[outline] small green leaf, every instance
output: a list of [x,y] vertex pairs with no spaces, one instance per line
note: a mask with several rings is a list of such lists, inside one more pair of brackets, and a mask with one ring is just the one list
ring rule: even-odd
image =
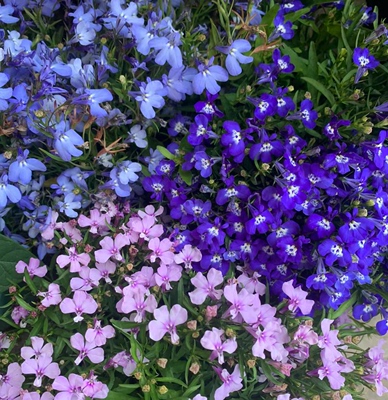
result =
[[157,150],[166,158],[170,160],[174,160],[176,158],[170,151],[165,148],[161,146],[157,146]]
[[331,105],[335,105],[335,100],[333,94],[322,84],[316,80],[311,78],[305,77],[303,77],[301,78],[310,84],[325,96],[330,103]]
[[179,170],[179,174],[182,179],[187,185],[191,186],[192,182],[192,173],[189,171],[187,171],[183,170],[180,166]]
[[0,293],[8,291],[10,282],[21,282],[24,274],[18,274],[15,269],[16,264],[20,261],[25,261],[27,264],[31,258],[35,256],[25,248],[13,240],[5,236],[0,234],[0,274],[1,278],[0,285]]
[[358,292],[354,292],[350,299],[345,302],[335,311],[331,309],[329,310],[328,317],[330,319],[335,319],[342,315],[346,314],[346,311],[352,307],[356,302],[358,296]]

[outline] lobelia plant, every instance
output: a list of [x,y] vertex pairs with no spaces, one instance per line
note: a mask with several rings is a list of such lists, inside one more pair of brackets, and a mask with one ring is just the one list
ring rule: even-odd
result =
[[[7,250],[0,258],[7,294],[0,345],[4,368],[0,376],[0,399],[196,399],[257,398],[282,400],[365,399],[362,386],[373,388],[380,397],[387,393],[388,361],[384,359],[382,343],[364,351],[358,346],[360,337],[374,333],[385,335],[388,329],[386,261],[388,200],[387,189],[387,95],[383,90],[387,65],[387,27],[377,21],[377,11],[351,1],[316,2],[295,0],[234,2],[220,1],[102,1],[6,0],[0,8],[0,129],[0,232],[24,246],[22,256]],[[379,314],[381,318],[374,329],[366,323]]]

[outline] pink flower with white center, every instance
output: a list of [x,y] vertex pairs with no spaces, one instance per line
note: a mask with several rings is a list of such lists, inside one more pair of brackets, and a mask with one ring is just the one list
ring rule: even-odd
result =
[[173,289],[170,282],[176,282],[180,280],[182,275],[182,267],[175,265],[167,265],[163,264],[157,269],[157,273],[155,275],[155,281],[158,286],[164,291]]
[[103,399],[107,397],[108,395],[109,390],[107,385],[106,385],[101,382],[97,381],[97,376],[95,376],[93,372],[91,372],[84,382],[84,386],[82,388],[83,393],[87,396],[93,399]]
[[152,340],[157,341],[161,340],[166,333],[171,334],[171,344],[179,344],[179,338],[176,327],[186,322],[188,317],[188,313],[184,308],[177,304],[175,304],[169,312],[166,305],[154,310],[154,314],[155,320],[153,320],[148,324],[149,330],[149,335]]
[[136,217],[129,220],[128,224],[132,229],[135,232],[139,234],[139,237],[147,241],[153,238],[158,238],[163,234],[164,230],[161,224],[155,224],[155,218],[150,216],[146,216],[142,219]]
[[75,361],[75,364],[78,365],[82,362],[83,359],[87,357],[92,363],[97,364],[104,360],[104,350],[96,345],[94,341],[89,342],[84,340],[83,334],[77,333],[72,335],[70,339],[71,346],[75,349],[79,350],[80,352],[78,356]]
[[79,322],[83,320],[82,314],[92,314],[96,312],[98,305],[91,295],[83,291],[76,290],[74,293],[73,299],[66,298],[61,302],[59,306],[62,313],[66,314],[75,313],[77,317],[74,317],[74,322]]
[[206,278],[200,271],[191,279],[191,283],[197,288],[193,292],[189,292],[190,299],[193,304],[198,305],[203,304],[207,297],[208,297],[214,300],[219,300],[223,293],[221,289],[216,289],[214,288],[224,282],[223,276],[221,271],[211,268],[208,272]]
[[31,358],[33,357],[38,358],[42,356],[51,357],[53,353],[53,345],[50,343],[44,344],[44,340],[42,338],[33,336],[35,337],[31,337],[31,343],[32,347],[30,347],[26,346],[21,348],[21,357],[26,360]]
[[143,321],[147,312],[153,313],[157,306],[157,302],[153,294],[146,296],[146,292],[144,288],[138,287],[131,292],[132,296],[124,296],[123,301],[117,309],[119,312],[128,314],[133,311],[136,311],[136,314],[134,318],[134,321],[139,323]]
[[96,346],[101,346],[105,344],[107,340],[108,339],[113,338],[115,335],[115,330],[112,326],[108,325],[101,327],[101,321],[100,321],[96,319],[94,321],[94,327],[87,330],[85,335],[85,339],[89,342],[95,342]]
[[40,259],[30,258],[28,266],[24,261],[20,261],[15,265],[16,272],[21,273],[19,274],[24,274],[25,269],[27,269],[27,271],[30,277],[33,278],[34,276],[43,277],[46,275],[47,271],[47,267],[45,266],[40,267]]
[[212,350],[212,352],[210,356],[210,360],[214,360],[217,356],[219,364],[224,364],[224,357],[223,352],[226,352],[230,354],[234,353],[237,348],[237,342],[235,338],[228,339],[223,341],[224,330],[215,328],[213,326],[212,331],[206,331],[200,342],[205,349]]
[[173,243],[169,239],[165,238],[161,242],[159,238],[151,238],[148,244],[148,248],[153,251],[150,256],[151,262],[155,262],[158,257],[164,264],[170,264],[174,262],[174,254],[172,250]]
[[41,303],[44,307],[48,307],[52,305],[56,305],[60,303],[62,299],[61,294],[60,286],[58,284],[52,283],[48,285],[48,291],[46,292],[38,292],[37,294],[40,296],[44,297]]
[[57,227],[58,227],[56,222],[58,218],[59,214],[58,212],[54,211],[52,211],[51,215],[51,219],[49,224],[48,225],[41,233],[42,238],[48,241],[52,240],[54,237],[54,232]]
[[248,292],[252,294],[256,293],[260,295],[264,295],[266,292],[266,286],[258,280],[262,276],[255,272],[250,276],[244,273],[240,275],[237,279],[238,283],[241,288],[245,288]]
[[87,291],[91,290],[99,285],[99,280],[101,277],[100,272],[96,268],[82,267],[79,272],[79,277],[75,277],[70,280],[70,286],[73,291],[78,290]]
[[239,293],[237,293],[237,284],[233,284],[231,285],[227,285],[224,289],[224,295],[227,300],[232,304],[229,308],[224,314],[223,317],[231,316],[231,319],[236,322],[240,322],[244,321],[249,324],[256,322],[257,317],[253,311],[252,306],[257,296],[248,293],[247,289],[241,289]]
[[153,217],[155,222],[157,221],[156,217],[162,214],[164,210],[164,209],[161,205],[158,210],[155,211],[155,209],[153,205],[149,205],[147,206],[146,206],[144,211],[140,210],[137,212],[140,218],[144,219],[145,217],[149,216]]
[[302,314],[306,315],[310,313],[314,304],[313,300],[306,300],[308,293],[302,290],[300,286],[296,288],[293,287],[293,281],[291,280],[283,283],[282,288],[283,292],[291,299],[288,302],[288,308],[291,312],[295,312],[299,308]]
[[174,258],[175,263],[180,264],[184,264],[185,269],[192,269],[192,267],[191,263],[193,262],[197,262],[201,261],[202,257],[200,250],[195,247],[193,247],[190,245],[185,245],[180,253],[176,254]]
[[217,373],[223,383],[214,393],[214,400],[223,400],[228,397],[230,393],[241,390],[243,387],[242,382],[242,378],[240,372],[239,364],[236,365],[232,374],[231,374],[225,369],[213,368]]
[[33,385],[39,388],[42,384],[42,380],[44,376],[45,376],[51,379],[54,379],[60,375],[60,371],[59,367],[57,363],[52,363],[52,358],[43,354],[40,358],[26,360],[22,363],[21,368],[23,374],[32,374],[36,375]]
[[90,226],[90,232],[94,234],[101,233],[107,229],[107,224],[109,224],[111,220],[110,216],[106,214],[101,214],[98,209],[92,209],[90,212],[90,217],[86,217],[86,216],[81,214],[78,219],[78,223],[80,227],[86,227]]
[[56,261],[60,268],[63,268],[69,264],[70,264],[70,272],[74,273],[77,272],[81,271],[81,266],[87,266],[90,262],[90,258],[89,254],[85,253],[78,254],[78,253],[75,247],[70,247],[68,250],[69,255],[59,255],[56,260]]
[[4,375],[0,375],[0,399],[6,399],[9,397],[6,397],[8,392],[10,388],[16,388],[20,390],[25,379],[25,378],[22,374],[21,368],[19,364],[15,362],[10,364],[7,369],[7,373]]
[[63,376],[58,376],[54,381],[52,385],[53,389],[60,392],[55,396],[56,400],[85,400],[85,395],[82,390],[84,386],[84,379],[80,376],[76,374],[71,373],[68,379]]
[[112,282],[111,278],[108,276],[115,273],[116,269],[116,264],[109,260],[104,263],[96,263],[96,267],[99,272],[101,277],[105,280],[106,283],[111,284]]
[[109,236],[105,237],[101,242],[100,240],[100,245],[102,249],[95,251],[95,256],[96,262],[100,263],[104,263],[108,261],[108,259],[112,258],[117,261],[122,261],[123,257],[121,256],[120,251],[124,246],[128,245],[128,240],[124,234],[118,234],[114,240]]

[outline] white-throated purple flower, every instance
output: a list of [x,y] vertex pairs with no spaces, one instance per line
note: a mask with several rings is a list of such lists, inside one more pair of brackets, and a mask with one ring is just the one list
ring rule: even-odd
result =
[[72,104],[89,105],[91,115],[97,117],[104,117],[108,115],[107,111],[103,109],[99,104],[103,102],[110,101],[113,99],[112,93],[106,88],[100,89],[85,89],[84,94],[72,100]]
[[27,158],[29,153],[27,149],[23,151],[20,147],[18,150],[18,155],[15,161],[10,164],[8,173],[8,177],[10,181],[15,182],[19,182],[25,185],[29,184],[32,178],[32,171],[46,171],[45,165],[40,161],[34,158]]
[[171,68],[168,74],[168,76],[164,74],[162,77],[162,82],[165,87],[167,91],[167,97],[174,101],[178,102],[184,100],[187,94],[192,94],[192,85],[190,81],[183,79],[184,67],[182,66],[175,68]]
[[282,143],[277,139],[277,135],[273,133],[270,137],[265,133],[263,133],[261,142],[253,145],[250,150],[249,155],[252,160],[260,160],[265,163],[269,163],[272,161],[272,157],[278,157],[282,155],[284,149]]
[[295,67],[291,62],[290,57],[291,56],[286,55],[282,57],[281,54],[280,50],[276,48],[273,52],[272,57],[275,64],[276,68],[279,73],[290,73],[294,71]]
[[74,37],[66,44],[80,43],[83,46],[87,46],[92,45],[96,36],[96,32],[93,27],[94,24],[90,24],[90,23],[86,21],[82,21],[77,24]]
[[208,156],[206,152],[204,151],[199,151],[194,153],[194,157],[195,161],[194,167],[199,171],[200,171],[200,175],[204,178],[208,178],[212,173],[212,165],[213,167],[215,161],[213,157]]
[[346,266],[352,264],[352,259],[346,245],[343,241],[341,237],[337,236],[335,241],[331,239],[327,239],[321,243],[318,247],[318,251],[321,256],[325,257],[325,261],[328,266],[332,266],[336,260],[340,266]]
[[215,104],[215,99],[216,101],[218,97],[218,93],[214,95],[207,91],[206,92],[207,101],[200,101],[196,103],[195,102],[194,108],[197,113],[201,113],[206,115],[210,120],[213,118],[213,115],[218,116],[216,117],[222,118],[224,115],[217,107]]
[[214,57],[211,57],[207,63],[199,63],[198,68],[199,73],[195,75],[192,80],[193,90],[195,94],[202,94],[205,89],[211,94],[213,95],[219,92],[221,88],[216,81],[225,82],[228,80],[228,74],[226,70],[220,66],[213,65]]
[[263,94],[260,98],[256,99],[255,98],[247,97],[250,102],[255,105],[254,115],[260,123],[264,123],[266,118],[275,114],[277,109],[277,99],[275,96],[267,94]]
[[160,108],[164,106],[165,102],[162,96],[166,95],[167,91],[166,89],[160,81],[152,81],[149,79],[146,83],[142,82],[139,88],[141,92],[128,92],[130,96],[134,97],[136,101],[140,102],[140,109],[142,113],[145,118],[150,119],[154,118],[156,114],[154,108]]
[[225,121],[223,124],[223,128],[225,132],[221,137],[221,142],[223,146],[226,146],[228,154],[229,154],[235,158],[234,162],[241,162],[245,155],[245,143],[244,141],[245,135],[242,131],[238,123],[234,121]]
[[294,12],[303,8],[303,5],[301,1],[299,0],[284,0],[284,2],[280,5],[280,9],[286,14],[287,13]]
[[274,30],[268,38],[268,43],[269,43],[280,37],[281,37],[286,40],[291,40],[294,36],[294,32],[292,29],[292,22],[290,21],[285,22],[284,15],[282,11],[279,11],[274,20],[275,29]]
[[310,99],[306,99],[301,102],[300,111],[294,114],[287,117],[285,118],[288,120],[301,120],[303,124],[306,128],[313,129],[316,125],[316,121],[318,117],[318,113],[314,110],[313,109],[313,104]]
[[145,177],[142,183],[145,191],[152,193],[151,198],[155,199],[157,201],[161,201],[165,192],[169,188],[170,184],[170,180],[165,176],[155,175],[153,175],[149,177]]
[[6,100],[10,99],[12,95],[14,89],[10,88],[3,88],[3,87],[9,80],[8,76],[4,73],[0,73],[0,111],[5,111],[8,107],[8,103]]
[[379,64],[379,61],[378,61],[370,54],[369,49],[365,48],[360,48],[358,47],[354,49],[353,56],[353,60],[354,64],[358,66],[358,68],[355,79],[355,83],[357,83],[367,70],[376,68]]
[[176,68],[182,67],[182,55],[181,51],[179,47],[182,43],[180,39],[180,32],[173,32],[167,37],[156,37],[149,41],[149,47],[153,48],[158,51],[155,60],[156,64],[163,65],[167,62],[171,67]]
[[75,146],[79,146],[85,144],[82,138],[77,132],[72,129],[67,129],[67,125],[65,121],[62,121],[55,125],[55,130],[53,133],[54,141],[53,145],[55,149],[58,153],[61,158],[65,161],[70,161],[72,156],[78,157],[82,155],[82,151],[76,148]]
[[226,69],[231,76],[237,76],[241,74],[242,70],[240,64],[248,64],[253,62],[253,57],[241,54],[251,50],[251,44],[247,40],[243,39],[237,39],[229,46],[216,46],[216,50],[220,51],[222,53],[227,55],[225,62]]
[[348,120],[339,120],[337,116],[333,116],[328,124],[324,127],[323,132],[327,138],[328,137],[331,141],[342,138],[340,134],[339,133],[338,128],[342,126],[349,126],[352,122]]
[[81,208],[81,203],[80,201],[76,199],[76,195],[73,193],[69,193],[65,196],[64,201],[59,201],[58,204],[59,210],[69,217],[74,218],[78,216],[78,213],[73,209],[77,209]]
[[267,208],[261,203],[257,208],[252,208],[252,218],[246,222],[246,229],[249,234],[253,235],[257,232],[261,234],[265,233],[269,230],[269,226],[274,222],[274,218]]
[[187,138],[188,143],[194,146],[200,145],[205,139],[213,138],[217,138],[217,135],[213,132],[209,126],[209,120],[204,114],[200,114],[195,117],[194,122],[190,125],[189,130],[189,134]]
[[277,105],[276,112],[279,116],[284,117],[288,114],[289,111],[294,111],[295,107],[295,105],[293,101],[290,97],[284,95],[288,92],[288,88],[278,88],[277,87],[275,95],[276,94]]

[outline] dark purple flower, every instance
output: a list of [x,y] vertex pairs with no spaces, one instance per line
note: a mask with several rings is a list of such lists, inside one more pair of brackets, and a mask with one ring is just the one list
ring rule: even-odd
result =
[[338,129],[342,126],[349,126],[352,122],[348,120],[339,120],[337,116],[333,116],[330,122],[324,127],[323,132],[327,138],[328,137],[331,141],[338,139],[341,139],[341,135],[339,133]]
[[286,40],[288,40],[292,39],[294,35],[294,31],[292,29],[292,22],[289,21],[285,22],[284,15],[280,10],[274,20],[275,29],[274,30],[268,38],[268,43],[269,43],[280,37],[281,37]]
[[363,75],[368,69],[372,69],[377,67],[379,65],[379,61],[378,61],[370,54],[369,49],[365,48],[361,48],[357,47],[354,51],[353,56],[353,60],[354,64],[358,66],[358,70],[355,79],[355,83],[357,83]]
[[247,98],[256,107],[254,112],[254,116],[262,123],[264,123],[266,118],[275,114],[277,109],[277,99],[274,95],[264,94],[259,99]]
[[378,308],[376,304],[371,304],[368,302],[365,303],[356,305],[353,308],[353,314],[354,318],[358,319],[362,319],[365,323],[369,321],[375,316],[378,314]]
[[280,50],[276,48],[273,52],[272,57],[277,69],[279,73],[291,73],[294,71],[295,67],[290,61],[290,56],[285,55],[282,58]]
[[336,260],[340,266],[347,266],[351,264],[352,260],[351,256],[345,244],[340,237],[337,237],[335,241],[331,239],[327,239],[322,242],[318,247],[318,251],[320,255],[325,257],[325,261],[328,266],[332,266]]
[[194,153],[194,157],[195,161],[194,167],[199,171],[200,171],[200,175],[204,178],[208,178],[212,173],[212,165],[214,164],[214,160],[210,157],[209,157],[205,151],[199,151]]
[[195,102],[194,108],[197,113],[202,113],[206,115],[209,119],[212,119],[214,115],[220,118],[221,118],[225,115],[216,107],[215,102],[218,98],[218,94],[212,94],[208,91],[206,91],[206,93],[207,101],[200,101],[196,103]]
[[223,128],[225,132],[221,137],[221,141],[222,145],[226,147],[229,154],[234,157],[236,162],[239,162],[241,158],[243,158],[245,154],[245,148],[244,135],[241,131],[241,129],[238,123],[233,121],[225,121],[223,124]]
[[280,89],[282,88],[277,88],[276,93],[277,104],[277,108],[276,111],[279,116],[284,117],[291,111],[294,111],[295,107],[295,104],[291,98],[284,95],[288,92],[288,88]]
[[216,138],[217,136],[211,129],[208,125],[209,125],[209,120],[204,114],[200,114],[195,117],[194,122],[190,125],[189,132],[190,132],[187,138],[188,143],[194,146],[200,145],[203,141],[203,140],[211,138]]
[[278,157],[282,155],[283,151],[283,146],[281,142],[277,140],[277,135],[273,134],[269,137],[265,132],[262,136],[261,143],[254,144],[251,148],[249,155],[252,160],[260,160],[264,163],[270,163],[273,157]]
[[304,99],[301,104],[300,111],[297,113],[286,118],[288,120],[301,120],[303,124],[306,128],[313,129],[316,125],[316,121],[318,117],[318,113],[314,110],[313,109],[313,103],[308,99]]
[[170,181],[167,177],[158,175],[152,175],[152,176],[144,178],[142,183],[145,191],[152,193],[151,198],[155,199],[157,201],[161,201],[164,193],[167,191],[170,185]]

